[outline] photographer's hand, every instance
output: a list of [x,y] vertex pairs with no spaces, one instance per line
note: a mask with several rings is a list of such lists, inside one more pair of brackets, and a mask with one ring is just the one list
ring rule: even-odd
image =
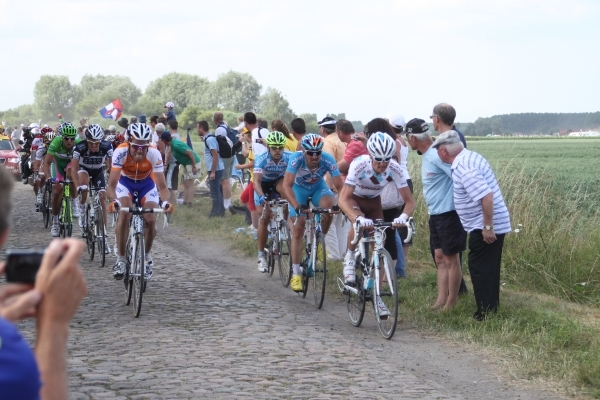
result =
[[[0,317],[13,322],[35,316],[35,306],[39,303],[41,296],[39,292],[33,289],[33,285],[29,284],[23,284],[10,283],[0,286]],[[0,263],[0,275],[4,274],[5,267],[5,263]]]

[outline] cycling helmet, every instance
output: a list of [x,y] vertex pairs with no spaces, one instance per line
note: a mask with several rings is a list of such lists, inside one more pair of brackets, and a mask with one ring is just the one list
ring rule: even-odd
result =
[[115,141],[116,137],[115,135],[107,135],[105,138],[106,141],[111,143]]
[[77,136],[77,129],[73,126],[69,124],[70,125],[64,126],[62,128],[62,136],[67,137],[73,137]]
[[270,132],[266,138],[266,142],[268,146],[284,146],[286,143],[286,139],[285,135],[281,132],[277,131],[272,131],[274,132]]
[[174,103],[170,102],[167,102],[164,107],[165,108],[174,108]]
[[73,125],[69,122],[66,122],[59,124],[56,129],[59,135],[62,135],[63,131],[63,130],[66,126],[70,126],[73,127]]
[[35,136],[41,135],[42,133],[40,129],[41,128],[35,127],[31,129],[31,134]]
[[86,129],[85,134],[87,139],[94,140],[98,141],[103,139],[104,137],[104,132],[102,128],[98,125],[96,124],[92,124]]
[[143,140],[147,140],[147,141],[151,140],[152,134],[151,130],[146,124],[142,123],[135,123],[130,125],[127,131],[130,139]]
[[324,141],[322,137],[318,135],[313,133],[309,133],[304,136],[301,141],[301,145],[304,150],[311,151],[322,151],[323,145],[324,145]]
[[46,134],[47,134],[51,132],[53,132],[52,128],[45,126],[47,127],[45,127],[41,129],[41,133],[45,135]]
[[48,144],[54,139],[55,135],[55,134],[51,129],[50,132],[45,133],[43,139],[43,143],[47,145]]
[[40,128],[39,124],[35,123],[31,123],[29,126],[29,128]]
[[121,133],[117,133],[119,134],[115,135],[114,140],[115,141],[119,143],[121,143],[125,141],[125,138],[123,134]]
[[396,152],[396,147],[394,139],[389,135],[385,133],[379,132],[374,132],[369,138],[367,142],[367,148],[371,156],[374,158],[382,160],[382,159],[386,160],[391,158]]

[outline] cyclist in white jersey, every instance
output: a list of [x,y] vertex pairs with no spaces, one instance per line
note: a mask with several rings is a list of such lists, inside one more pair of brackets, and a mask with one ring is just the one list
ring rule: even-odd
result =
[[[383,220],[383,213],[380,195],[386,185],[393,183],[397,188],[405,203],[404,212],[392,222],[397,226],[405,225],[415,209],[415,201],[408,187],[400,166],[396,161],[392,159],[396,151],[396,146],[392,137],[386,133],[376,132],[371,134],[367,142],[367,148],[370,155],[361,155],[350,164],[347,177],[339,198],[339,206],[349,219],[353,222],[359,222],[361,227],[368,227],[373,225],[373,221],[379,219]],[[344,260],[344,275],[346,284],[353,284],[355,280],[355,256],[356,244],[351,244],[354,237],[354,230],[350,230],[347,253]],[[390,313],[378,296],[377,304],[383,316]],[[380,274],[381,280],[385,274]]]

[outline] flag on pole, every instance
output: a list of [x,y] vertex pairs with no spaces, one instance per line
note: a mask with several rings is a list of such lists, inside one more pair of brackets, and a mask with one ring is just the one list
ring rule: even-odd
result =
[[116,121],[122,114],[122,106],[120,100],[121,99],[116,99],[109,104],[102,108],[99,112],[103,118],[107,119],[111,119]]
[[188,128],[187,132],[187,136],[186,140],[187,144],[190,148],[190,149],[194,150],[193,149],[190,133],[190,129]]

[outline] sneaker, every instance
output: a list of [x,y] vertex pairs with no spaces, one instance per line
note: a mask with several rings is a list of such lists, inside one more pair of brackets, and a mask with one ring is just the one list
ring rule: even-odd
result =
[[109,245],[108,240],[107,238],[104,238],[104,250],[105,254],[110,254],[111,250]]
[[73,202],[72,206],[73,216],[75,218],[79,218],[81,214],[80,210],[80,206],[79,203],[77,203]]
[[346,285],[347,284],[351,284],[355,283],[355,261],[356,260],[353,259],[349,260],[344,260],[343,265],[343,272]]
[[258,262],[258,271],[264,273],[268,272],[268,265],[265,257],[259,257]]
[[85,218],[81,217],[83,218],[78,218],[78,222],[79,228],[83,231],[81,232],[85,233]]
[[39,205],[41,204],[43,199],[42,195],[42,191],[40,190],[37,195],[36,198],[36,204]]
[[296,292],[302,292],[303,290],[303,286],[302,277],[299,275],[293,275],[290,282],[292,290]]
[[153,275],[152,266],[153,268],[153,261],[147,261],[145,265],[145,268],[144,277],[146,281],[150,281],[152,279]]
[[376,302],[380,318],[381,317],[388,317],[390,314],[390,312],[386,306],[381,299],[381,297],[377,296],[377,298]]
[[59,225],[58,223],[52,223],[51,229],[50,232],[52,237],[58,237],[60,232]]
[[125,275],[126,263],[123,261],[121,261],[116,263],[113,267],[113,276],[116,280],[120,280],[123,279],[124,273]]

